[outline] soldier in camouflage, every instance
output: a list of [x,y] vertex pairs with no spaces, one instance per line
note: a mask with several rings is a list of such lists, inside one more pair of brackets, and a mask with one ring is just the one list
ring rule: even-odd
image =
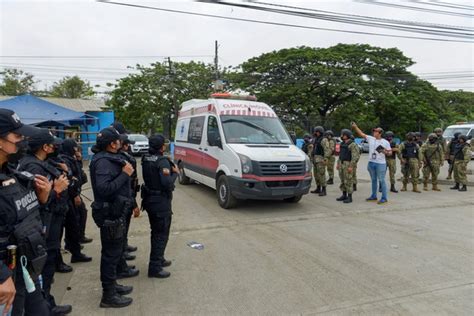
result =
[[460,191],[467,191],[467,166],[471,158],[471,149],[470,144],[467,143],[467,137],[464,135],[460,135],[458,138],[458,142],[455,149],[454,156],[454,166],[453,171],[455,183],[455,186],[451,187],[451,189],[456,189]]
[[402,170],[403,176],[403,187],[400,191],[407,191],[407,186],[410,176],[412,182],[413,188],[413,192],[422,193],[418,189],[419,170],[421,166],[421,157],[419,145],[415,141],[415,136],[413,132],[411,132],[406,135],[407,140],[400,145],[399,148],[398,156],[401,161]]
[[326,196],[326,180],[325,176],[326,170],[326,166],[331,153],[330,151],[329,144],[327,139],[323,137],[324,131],[324,127],[318,126],[313,129],[313,142],[312,146],[313,166],[313,170],[315,181],[317,186],[315,190],[311,191],[311,193],[319,194],[319,196]]
[[447,153],[447,143],[444,137],[443,136],[443,129],[439,128],[435,128],[434,131],[435,135],[436,133],[438,143],[440,144],[442,151],[442,155],[443,159],[444,159]]
[[336,145],[336,141],[334,137],[334,133],[330,130],[326,130],[328,131],[325,131],[324,136],[328,141],[329,145],[329,149],[331,153],[330,157],[328,159],[327,168],[328,178],[329,178],[326,183],[330,185],[334,184],[334,172],[336,157],[335,158]]
[[341,131],[341,138],[343,141],[341,144],[339,158],[337,165],[337,169],[339,172],[339,176],[341,181],[340,188],[343,194],[335,200],[340,201],[346,203],[352,203],[353,184],[354,166],[356,166],[360,156],[360,151],[358,147],[352,139],[352,132],[346,128]]
[[437,191],[441,191],[438,187],[438,177],[440,170],[440,168],[443,164],[443,151],[442,146],[439,142],[436,133],[432,133],[428,136],[428,140],[422,145],[421,149],[421,153],[423,164],[423,190],[428,191],[428,183],[430,175],[432,180],[432,190]]
[[445,155],[449,165],[448,173],[448,177],[445,179],[449,180],[452,179],[452,175],[454,166],[454,155],[456,146],[458,143],[458,138],[461,134],[457,132],[453,134],[453,138],[447,145],[446,155]]
[[392,151],[392,155],[388,156],[386,156],[387,167],[389,172],[390,181],[391,185],[390,190],[391,192],[398,193],[398,192],[395,187],[396,179],[395,177],[396,173],[397,165],[396,160],[396,156],[398,153],[399,147],[395,142],[393,139],[395,134],[391,131],[387,131],[385,134],[385,138],[390,144]]

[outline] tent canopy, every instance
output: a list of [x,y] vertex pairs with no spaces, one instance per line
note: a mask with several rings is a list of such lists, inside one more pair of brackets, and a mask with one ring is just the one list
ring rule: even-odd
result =
[[62,107],[31,95],[24,95],[9,99],[0,101],[0,108],[4,108],[12,110],[18,115],[24,124],[37,125],[46,122],[56,122],[62,125],[68,125],[72,122],[81,124],[85,124],[89,121],[97,119],[82,112],[78,112],[71,110]]

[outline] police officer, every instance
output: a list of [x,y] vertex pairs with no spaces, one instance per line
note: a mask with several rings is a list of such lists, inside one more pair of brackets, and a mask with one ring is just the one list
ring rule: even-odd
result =
[[171,265],[171,261],[165,259],[164,254],[169,237],[170,228],[172,216],[172,193],[174,189],[174,183],[178,175],[178,169],[169,159],[163,156],[166,149],[165,140],[162,135],[153,135],[149,140],[149,153],[142,158],[142,165],[144,184],[142,187],[143,208],[147,211],[151,229],[151,249],[148,276],[152,278],[167,278],[171,274],[162,268]]
[[[117,267],[122,256],[125,230],[125,216],[131,205],[131,176],[134,170],[130,163],[126,162],[119,153],[121,145],[120,134],[111,126],[100,131],[97,137],[93,155],[90,165],[90,176],[94,199],[92,206],[92,215],[95,222],[100,229],[100,233],[102,249],[101,253],[100,278],[102,283],[103,293],[100,306],[105,308],[110,307],[124,307],[132,304],[132,298],[122,296],[132,292],[133,287],[117,284]],[[134,270],[134,275],[138,275],[138,270]]]
[[327,130],[324,132],[324,136],[327,140],[329,145],[330,156],[328,157],[327,164],[327,171],[329,179],[327,180],[326,184],[330,185],[334,184],[334,170],[336,158],[335,156],[336,146],[336,141],[334,138],[334,134],[331,130]]
[[319,196],[326,196],[326,179],[325,175],[326,171],[326,166],[331,153],[328,140],[323,137],[324,132],[324,128],[322,126],[318,126],[313,129],[313,142],[312,146],[313,166],[313,172],[317,187],[311,193],[319,194]]
[[422,145],[421,150],[421,154],[423,161],[423,190],[428,191],[428,181],[431,174],[432,181],[432,189],[435,191],[441,191],[438,187],[438,176],[440,171],[440,167],[443,163],[443,150],[441,145],[438,141],[437,135],[434,132],[428,135],[428,140]]
[[339,198],[335,199],[338,201],[342,201],[345,203],[352,203],[353,183],[354,166],[357,165],[357,162],[360,156],[360,151],[357,145],[353,142],[352,137],[352,132],[346,128],[341,131],[341,139],[344,141],[341,143],[340,150],[339,159],[337,165],[337,170],[339,170],[339,174],[341,182],[340,187],[342,194]]
[[398,146],[393,139],[395,134],[391,131],[387,131],[385,134],[385,138],[390,144],[392,151],[392,155],[388,156],[386,156],[387,166],[389,173],[390,181],[391,185],[390,190],[391,192],[398,193],[398,192],[395,187],[396,179],[396,170],[397,166],[396,161],[396,156],[398,152]]
[[[88,210],[81,196],[79,194],[80,201],[81,203],[79,207],[80,227],[81,237],[80,241],[82,245],[83,244],[92,243],[93,239],[86,236],[85,234],[87,219]],[[84,171],[83,166],[82,148],[78,145],[75,150],[74,154],[81,177],[80,175],[81,190],[84,185],[88,182],[87,176]],[[64,143],[63,146],[64,148]]]
[[126,260],[134,260],[135,256],[129,253],[137,251],[137,247],[128,244],[128,234],[131,220],[132,212],[136,218],[139,216],[140,212],[138,205],[136,201],[136,197],[140,187],[139,187],[137,171],[137,163],[135,158],[129,152],[130,148],[130,144],[134,144],[135,142],[129,139],[126,134],[122,134],[122,147],[120,153],[133,167],[134,171],[131,177],[132,203],[132,209],[127,213],[126,220],[126,231],[124,241],[124,255],[123,255]]
[[[23,136],[33,136],[38,129],[22,124],[18,117],[13,111],[0,108],[0,244],[0,304],[4,306],[5,312],[11,311],[13,303],[12,315],[41,316],[50,315],[50,309],[41,291],[38,277],[42,270],[47,257],[43,225],[40,213],[40,206],[45,204],[49,200],[51,189],[51,184],[45,176],[38,175],[34,176],[27,172],[20,172],[9,168],[8,162],[16,163],[26,148],[26,142]],[[22,269],[21,261],[26,262],[27,271],[34,283],[34,288],[28,288],[34,291],[27,291]],[[36,253],[27,250],[29,249],[37,249]],[[16,245],[16,256],[12,253]]]
[[406,141],[401,144],[399,148],[398,156],[401,162],[402,167],[403,179],[403,187],[400,191],[407,191],[407,186],[410,176],[412,182],[413,188],[413,192],[420,193],[422,192],[418,190],[418,186],[419,171],[421,164],[421,158],[420,149],[419,145],[415,142],[415,135],[413,132],[409,132],[406,136]]
[[448,180],[452,179],[452,175],[454,166],[454,157],[456,146],[458,143],[458,138],[461,134],[460,132],[456,132],[455,134],[454,132],[453,138],[447,145],[447,149],[446,158],[448,162],[449,166],[448,172],[448,176],[446,179]]
[[[53,182],[53,193],[47,205],[40,209],[43,218],[44,224],[48,227],[46,240],[47,250],[47,260],[42,274],[43,278],[43,290],[46,298],[52,310],[53,314],[58,315],[70,313],[73,308],[69,305],[57,306],[54,298],[50,293],[57,262],[59,260],[62,232],[64,225],[65,217],[69,210],[69,197],[68,190],[70,183],[63,170],[50,163],[50,157],[54,156],[59,141],[46,129],[38,129],[35,135],[31,136],[28,141],[28,152],[26,156],[20,160],[18,167],[19,170],[41,175]],[[79,250],[75,255],[81,255]]]
[[[458,137],[458,141],[455,148],[454,157],[454,166],[453,170],[455,183],[455,186],[451,187],[451,189],[457,189],[460,191],[467,191],[467,166],[471,158],[471,147],[467,142],[467,138],[465,135],[461,135]],[[462,187],[459,185],[462,184]]]

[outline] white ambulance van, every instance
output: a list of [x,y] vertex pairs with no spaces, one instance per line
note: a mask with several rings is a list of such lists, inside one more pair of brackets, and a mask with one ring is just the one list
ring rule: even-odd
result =
[[286,130],[274,112],[267,104],[256,101],[255,97],[241,97],[219,92],[206,100],[190,100],[182,104],[177,123],[175,137],[174,159],[179,169],[179,184],[188,184],[192,180],[208,186],[216,190],[219,205],[226,209],[234,206],[238,200],[255,199],[271,200],[276,199],[291,202],[298,202],[304,194],[308,194],[311,184],[311,163],[305,154],[293,144]]

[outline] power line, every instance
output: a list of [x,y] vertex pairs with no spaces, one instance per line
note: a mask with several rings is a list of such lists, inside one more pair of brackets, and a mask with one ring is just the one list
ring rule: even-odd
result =
[[286,23],[282,23],[242,18],[237,18],[217,15],[200,13],[194,12],[160,8],[142,5],[101,0],[95,0],[99,2],[106,4],[123,6],[130,7],[153,10],[174,13],[197,16],[207,17],[219,19],[254,23],[289,27],[305,29],[328,31],[346,33],[365,35],[400,38],[411,39],[435,41],[448,42],[473,43],[473,41],[468,41],[453,39],[446,39],[427,37],[421,37],[391,34],[346,30],[327,28],[306,26]]
[[[211,3],[215,4],[238,7],[266,12],[270,12],[279,14],[290,15],[327,21],[365,26],[390,29],[402,31],[434,35],[471,39],[474,37],[474,33],[468,30],[463,30],[470,33],[463,33],[456,31],[448,31],[440,29],[440,27],[433,28],[408,26],[404,25],[400,25],[390,24],[386,22],[365,21],[368,19],[355,19],[351,17],[337,16],[317,13],[319,14],[297,11],[276,9],[248,4],[222,1],[218,0],[217,1],[205,0],[197,0],[201,2]],[[307,9],[295,7],[302,11]],[[264,4],[261,2],[253,2],[251,3]]]
[[146,59],[165,58],[169,57],[176,58],[196,58],[209,57],[213,57],[213,55],[180,55],[176,56],[164,55],[159,55],[137,56],[104,56],[106,55],[100,56],[64,56],[42,55],[38,55],[34,56],[34,55],[29,56],[23,55],[4,55],[0,57],[1,58],[14,58],[37,59]]
[[453,3],[444,2],[436,1],[431,1],[425,2],[427,1],[412,0],[408,0],[411,2],[418,3],[418,4],[435,6],[439,7],[443,7],[452,8],[460,10],[467,10],[471,11],[474,10],[474,7],[472,6],[455,4]]
[[414,6],[405,5],[390,3],[382,2],[374,0],[354,0],[361,3],[375,5],[392,7],[396,8],[409,10],[420,11],[424,12],[444,15],[448,15],[473,18],[474,16],[474,15],[465,13],[456,12],[441,10],[430,9]]

